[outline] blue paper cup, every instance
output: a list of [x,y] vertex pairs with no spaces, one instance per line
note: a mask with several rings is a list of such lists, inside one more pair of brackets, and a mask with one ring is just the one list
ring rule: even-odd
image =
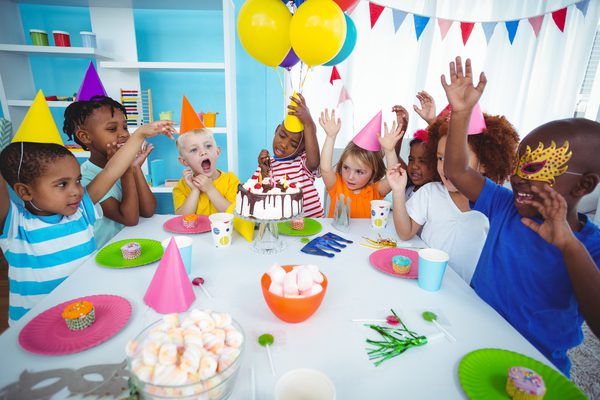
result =
[[150,173],[152,182],[152,186],[159,186],[164,184],[166,179],[165,162],[163,159],[156,159],[150,162]]
[[[191,274],[192,254],[192,246],[193,242],[192,239],[186,236],[174,236],[175,241],[178,248],[188,276]],[[168,238],[164,240],[163,239],[162,244],[163,248],[166,249],[172,238]]]
[[446,267],[448,263],[449,257],[447,253],[441,250],[430,248],[419,250],[418,279],[418,285],[423,289],[429,291],[436,291],[440,289]]

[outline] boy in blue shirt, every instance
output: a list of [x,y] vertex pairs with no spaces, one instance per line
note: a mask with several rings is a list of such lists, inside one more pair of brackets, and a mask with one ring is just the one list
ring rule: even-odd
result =
[[486,83],[485,74],[481,74],[477,87],[473,87],[470,60],[467,59],[464,74],[460,58],[450,64],[450,85],[442,75],[442,83],[453,110],[446,148],[445,173],[459,190],[474,204],[474,208],[489,217],[490,230],[471,283],[477,294],[497,311],[565,374],[569,376],[570,364],[566,351],[582,342],[581,326],[584,318],[597,337],[600,329],[600,230],[584,215],[576,213],[580,198],[593,191],[600,180],[600,159],[592,153],[600,148],[600,123],[583,119],[570,119],[549,122],[533,130],[520,144],[515,171],[510,180],[513,192],[496,184],[467,166],[466,133],[472,109],[481,96]]

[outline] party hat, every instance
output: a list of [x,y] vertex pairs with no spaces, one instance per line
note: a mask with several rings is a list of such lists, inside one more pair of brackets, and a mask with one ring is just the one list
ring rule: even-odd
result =
[[175,240],[172,237],[157,268],[144,297],[144,302],[156,311],[163,314],[182,312],[186,311],[195,300],[195,295]]
[[43,92],[39,90],[23,121],[12,140],[12,142],[26,142],[49,143],[59,144],[64,146],[64,143],[56,125],[44,96]]
[[[304,126],[302,122],[294,115],[286,114],[284,122],[284,126],[287,131],[292,132],[300,132],[304,130]],[[298,105],[294,100],[290,100],[290,105],[294,106]],[[298,99],[297,94],[295,90],[292,97]]]
[[204,128],[205,126],[202,122],[190,103],[185,96],[183,96],[181,117],[180,124],[180,135],[188,131],[195,129]]
[[382,113],[380,110],[367,124],[352,140],[356,145],[366,150],[371,151],[381,151],[381,146],[378,139],[381,135],[382,117]]
[[[478,103],[476,103],[472,111],[468,127],[467,134],[470,135],[480,134],[484,132],[487,128],[485,123],[484,116]],[[438,116],[444,118],[449,121],[452,109],[450,103],[442,110]]]
[[93,62],[90,62],[87,70],[81,85],[76,96],[76,101],[86,101],[90,99],[95,96],[107,96],[107,93],[102,83],[94,66]]

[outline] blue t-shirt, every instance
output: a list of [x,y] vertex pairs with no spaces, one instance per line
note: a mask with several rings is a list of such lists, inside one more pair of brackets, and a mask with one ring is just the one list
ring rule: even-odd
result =
[[[485,185],[478,199],[474,205],[474,209],[480,211],[489,218],[490,229],[471,283],[477,294],[498,312],[529,341],[564,373],[568,376],[571,364],[566,353],[568,349],[581,343],[583,338],[581,328],[583,320],[562,255],[558,249],[544,240],[535,232],[523,224],[514,203],[513,192],[486,179]],[[600,229],[581,215],[585,223],[583,229],[575,234],[588,250],[596,264],[600,264]]]

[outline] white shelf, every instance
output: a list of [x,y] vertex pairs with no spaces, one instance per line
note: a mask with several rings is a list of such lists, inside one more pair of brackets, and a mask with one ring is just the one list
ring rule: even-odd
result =
[[[7,104],[8,106],[19,107],[29,107],[33,104],[33,100],[7,100]],[[47,101],[48,107],[64,108],[68,107],[72,102],[73,101]]]
[[[227,128],[225,127],[209,127],[205,128],[208,129],[214,133],[215,134],[226,134],[227,132]],[[173,127],[176,131],[178,134],[180,130],[180,126],[178,125],[174,125]]]
[[152,193],[172,193],[173,189],[173,187],[167,187],[163,185],[159,186],[151,186],[150,188]]
[[131,0],[127,1],[119,0],[50,0],[10,0],[17,3],[41,4],[46,5],[49,3],[53,5],[65,6],[86,7],[92,6],[98,8],[108,7],[113,8],[130,8],[153,9],[197,10],[222,10],[222,0],[184,0],[168,1],[146,0]]
[[98,63],[100,68],[110,69],[133,70],[195,70],[218,71],[224,71],[226,65],[222,62],[137,62],[133,61],[129,62],[107,61],[102,61]]
[[79,47],[42,46],[28,45],[4,44],[0,44],[0,51],[7,52],[24,53],[32,55],[55,56],[77,58],[85,57],[112,58],[102,51],[95,48]]

